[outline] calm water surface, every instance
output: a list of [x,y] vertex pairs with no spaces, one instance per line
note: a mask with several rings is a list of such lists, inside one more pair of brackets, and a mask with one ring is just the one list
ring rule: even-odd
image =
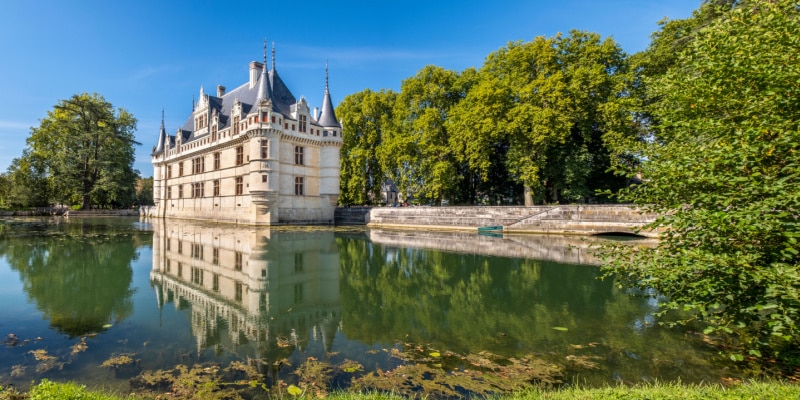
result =
[[[258,370],[263,387],[308,383],[311,364],[329,366],[323,383],[333,387],[414,387],[410,390],[448,396],[418,382],[398,381],[377,385],[374,378],[396,379],[399,373],[457,388],[457,394],[481,393],[468,384],[451,384],[446,380],[476,370],[508,374],[534,370],[529,382],[596,385],[680,379],[684,382],[714,382],[736,374],[715,363],[718,356],[692,333],[662,328],[654,324],[655,299],[627,294],[608,279],[598,281],[599,269],[582,239],[556,236],[481,236],[476,233],[436,233],[333,228],[253,228],[168,221],[141,222],[133,219],[74,218],[70,219],[0,219],[0,306],[0,384],[28,385],[33,379],[71,380],[127,390],[136,375],[179,365],[246,365]],[[123,355],[136,361],[122,367],[107,364]]]

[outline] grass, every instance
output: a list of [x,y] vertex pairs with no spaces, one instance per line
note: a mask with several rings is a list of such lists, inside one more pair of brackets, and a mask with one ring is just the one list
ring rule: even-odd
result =
[[[571,387],[559,390],[530,390],[510,395],[497,396],[490,400],[537,400],[610,399],[641,400],[678,399],[684,400],[693,399],[800,399],[800,385],[776,381],[758,382],[754,381],[729,387],[718,385],[686,385],[679,383],[659,383],[639,385],[632,387],[619,386],[591,389]],[[24,393],[5,387],[0,386],[0,400],[129,400],[147,398],[134,395],[124,396],[88,390],[83,386],[75,383],[59,383],[43,380],[31,388],[30,392]],[[331,400],[400,400],[404,398],[396,395],[374,393],[368,394],[340,392],[327,397]],[[297,399],[315,399],[312,394],[300,394]],[[284,399],[293,399],[292,395],[283,395],[275,398]]]

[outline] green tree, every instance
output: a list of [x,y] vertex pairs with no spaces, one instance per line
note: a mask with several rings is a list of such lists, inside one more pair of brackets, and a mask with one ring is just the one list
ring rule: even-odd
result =
[[342,119],[343,129],[343,143],[341,151],[340,172],[340,204],[372,204],[379,201],[381,186],[385,179],[386,175],[377,157],[378,149],[382,145],[384,136],[391,123],[392,117],[392,111],[396,96],[391,90],[376,92],[367,89],[361,92],[349,95],[337,106],[336,113]]
[[487,57],[476,83],[452,112],[453,118],[448,121],[454,139],[452,144],[458,151],[458,157],[488,180],[489,172],[497,169],[494,157],[499,152],[504,155],[504,163],[511,178],[525,187],[525,205],[538,201],[576,201],[584,199],[597,189],[621,187],[621,180],[605,172],[614,161],[605,136],[610,132],[620,135],[628,134],[633,125],[621,106],[610,107],[626,95],[627,58],[615,42],[592,33],[573,31],[568,35],[549,38],[539,37],[530,42],[514,42]]
[[51,191],[46,175],[45,168],[41,159],[31,153],[29,149],[24,149],[21,157],[13,159],[11,164],[8,169],[6,175],[9,181],[9,186],[6,193],[6,204],[12,208],[43,207],[50,205],[50,195]]
[[154,204],[153,193],[153,177],[143,178],[140,177],[136,179],[136,204],[139,205],[149,206]]
[[378,156],[388,175],[396,182],[401,193],[413,193],[418,200],[440,204],[445,199],[454,200],[461,177],[458,162],[450,145],[449,134],[446,124],[450,110],[464,95],[469,86],[469,80],[461,80],[458,73],[435,66],[429,65],[420,70],[416,75],[403,81],[393,112],[393,129],[385,136]]
[[607,271],[627,280],[630,285],[654,288],[668,299],[661,304],[665,310],[686,310],[690,314],[678,321],[684,323],[698,319],[707,325],[706,334],[716,333],[731,341],[734,359],[741,359],[747,350],[751,356],[788,360],[789,353],[797,353],[800,336],[800,278],[798,249],[800,202],[800,161],[797,149],[800,141],[800,64],[797,59],[800,46],[800,12],[794,0],[751,0],[738,2],[730,11],[699,29],[677,58],[677,62],[651,83],[649,97],[656,100],[650,108],[654,118],[655,139],[644,148],[644,183],[621,193],[624,199],[648,205],[662,216],[648,228],[662,230],[662,240],[654,249],[605,249],[610,261]]
[[59,102],[41,122],[39,127],[34,127],[27,141],[31,156],[42,161],[55,200],[64,203],[80,203],[85,210],[97,203],[106,206],[129,206],[134,200],[134,182],[137,175],[132,167],[134,159],[134,145],[138,144],[134,139],[136,120],[129,112],[120,108],[116,109],[100,95],[83,93]]

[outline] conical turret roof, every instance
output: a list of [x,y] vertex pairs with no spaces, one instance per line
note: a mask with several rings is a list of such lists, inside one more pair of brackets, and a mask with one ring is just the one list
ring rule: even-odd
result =
[[341,127],[335,115],[334,109],[332,105],[328,82],[328,67],[326,61],[325,89],[321,111],[321,113],[318,122],[320,126],[327,127],[334,127],[341,128]]

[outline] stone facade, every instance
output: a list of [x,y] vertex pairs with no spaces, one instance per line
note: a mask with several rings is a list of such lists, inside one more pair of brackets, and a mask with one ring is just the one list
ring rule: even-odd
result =
[[339,154],[342,142],[342,127],[335,116],[328,87],[327,72],[322,107],[310,110],[305,98],[296,99],[277,73],[273,48],[272,69],[267,72],[266,51],[264,63],[250,62],[249,81],[229,92],[219,85],[215,96],[205,93],[202,87],[193,111],[187,122],[172,135],[166,134],[163,121],[157,144],[152,151],[155,207],[147,213],[152,217],[189,219],[257,225],[292,224],[332,224],[339,193]]

